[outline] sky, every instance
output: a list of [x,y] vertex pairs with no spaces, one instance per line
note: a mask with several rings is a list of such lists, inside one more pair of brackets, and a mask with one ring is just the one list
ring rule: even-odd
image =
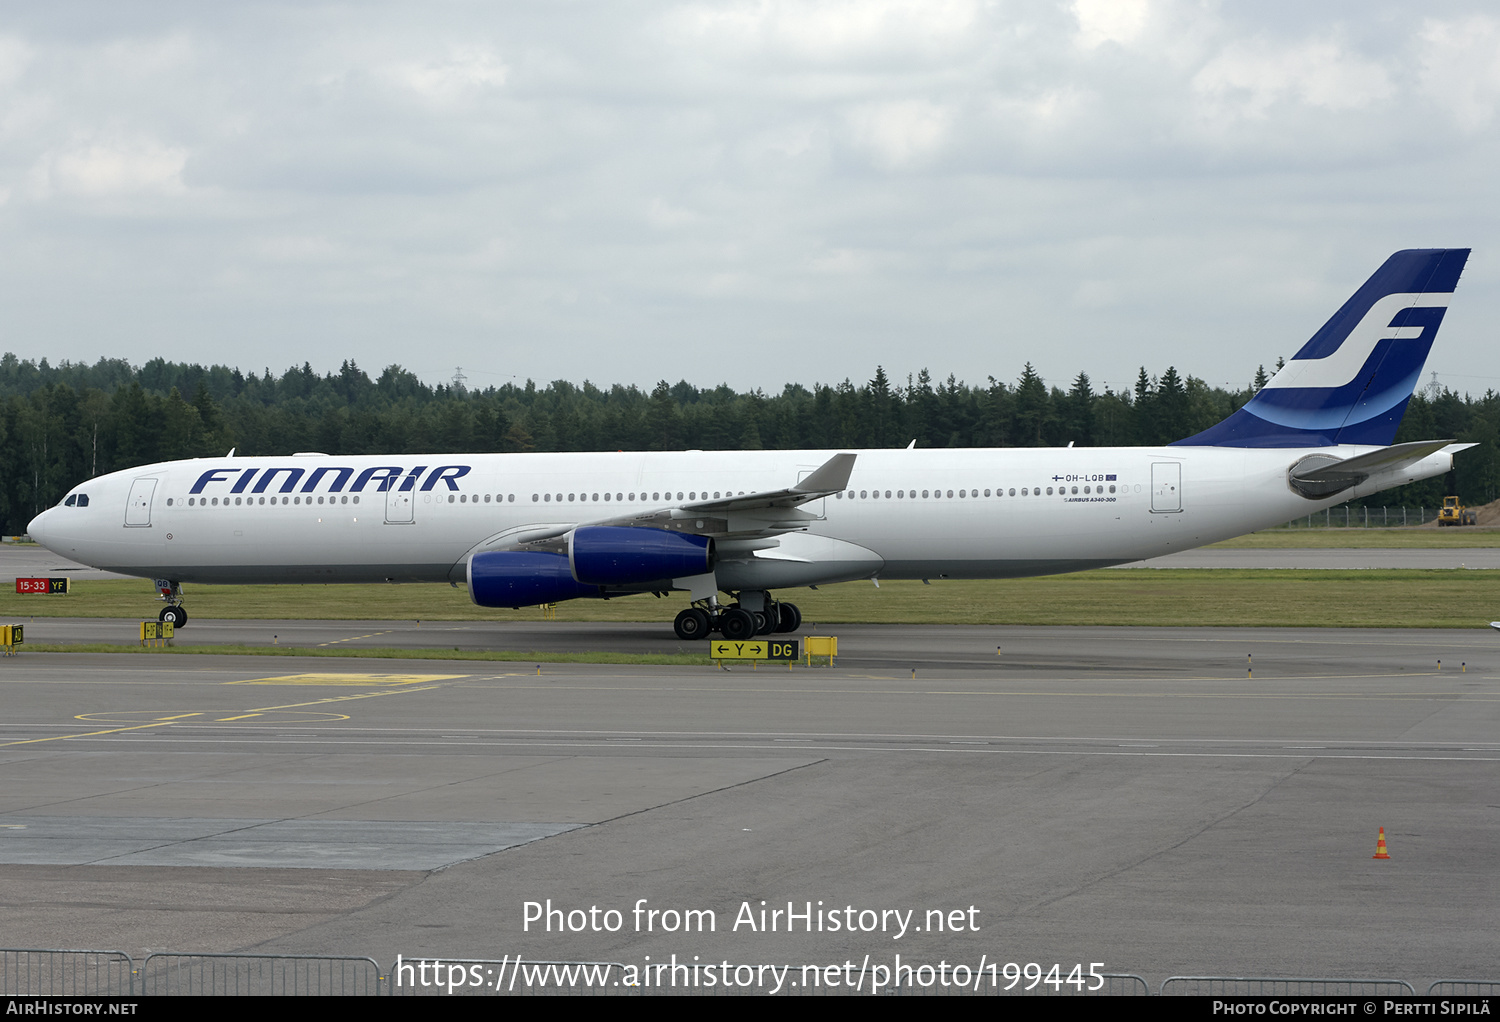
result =
[[879,364],[897,382],[925,367],[938,379],[1015,381],[1027,362],[1064,389],[1080,370],[1117,389],[1168,367],[1234,388],[1296,350],[1393,250],[1425,246],[1475,249],[1427,368],[1461,393],[1500,389],[1500,349],[1487,328],[1499,312],[1500,11],[1484,2],[1203,2],[1195,0],[720,0],[716,2],[68,3],[5,7],[0,42],[0,349],[33,359],[163,358],[253,370],[401,364],[433,384],[462,371],[470,387],[560,379],[650,386],[662,379],[745,389],[870,380]]

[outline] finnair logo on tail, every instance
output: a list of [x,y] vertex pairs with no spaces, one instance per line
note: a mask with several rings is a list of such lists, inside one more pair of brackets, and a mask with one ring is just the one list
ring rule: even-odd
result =
[[[1365,373],[1366,365],[1377,344],[1384,340],[1419,340],[1425,335],[1430,342],[1453,295],[1449,293],[1397,293],[1377,299],[1335,350],[1325,356],[1316,358],[1293,358],[1266,385],[1264,389],[1337,389],[1351,384]],[[1420,355],[1425,358],[1425,348]]]

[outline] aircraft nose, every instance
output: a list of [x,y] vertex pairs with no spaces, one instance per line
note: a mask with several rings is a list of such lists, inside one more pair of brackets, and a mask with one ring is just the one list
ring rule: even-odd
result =
[[34,541],[44,546],[48,545],[47,537],[48,533],[47,521],[54,511],[50,509],[36,516],[29,524],[27,528],[27,535]]

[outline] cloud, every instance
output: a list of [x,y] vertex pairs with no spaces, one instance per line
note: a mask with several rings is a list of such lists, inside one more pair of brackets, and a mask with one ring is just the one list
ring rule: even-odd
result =
[[1079,25],[1079,43],[1087,48],[1094,48],[1108,42],[1126,44],[1135,41],[1141,34],[1150,11],[1150,0],[1074,0],[1072,8]]
[[1353,52],[1334,39],[1310,40],[1290,45],[1282,40],[1257,39],[1231,42],[1193,77],[1192,90],[1218,114],[1264,120],[1276,104],[1292,102],[1333,111],[1359,109],[1390,98],[1396,90],[1383,65]]
[[184,190],[182,174],[188,158],[187,149],[162,144],[153,140],[135,139],[83,142],[45,153],[32,169],[33,193],[39,197],[64,196],[94,199],[179,193]]
[[897,169],[920,164],[936,155],[945,140],[953,119],[951,111],[936,103],[922,100],[905,101],[859,107],[851,112],[850,119],[854,138],[859,145],[874,155],[877,163],[888,168]]
[[[595,377],[652,383],[664,375],[743,386],[859,377],[881,361],[896,375],[928,364],[940,376],[1013,378],[1028,359],[1048,378],[1132,379],[1140,363],[1237,380],[1276,356],[1250,328],[1305,337],[1388,251],[1415,244],[1474,243],[1464,298],[1481,287],[1496,195],[1494,115],[1500,100],[1500,17],[1472,0],[1443,0],[1424,21],[1390,0],[1340,6],[1173,0],[572,0],[565,4],[309,3],[153,6],[69,16],[54,4],[17,8],[0,38],[0,261],[10,335],[77,359],[137,350],[196,360],[232,360],[253,349],[260,364],[433,362],[444,376],[455,362],[549,380],[581,364]],[[754,359],[682,358],[706,339]],[[1473,342],[1463,359],[1500,363],[1500,349]]]
[[504,86],[510,70],[494,51],[480,46],[454,46],[446,57],[438,60],[400,64],[391,71],[392,78],[421,97],[439,105],[450,105],[487,90]]
[[820,62],[843,62],[908,53],[946,49],[966,41],[975,27],[980,7],[974,0],[753,0],[739,3],[687,5],[672,14],[668,22],[683,33],[722,48],[746,54],[773,54]]
[[1491,121],[1500,98],[1500,20],[1484,15],[1475,15],[1465,18],[1445,21],[1433,19],[1424,21],[1419,37],[1421,44],[1421,83],[1426,95],[1449,114],[1458,125],[1470,133],[1485,128]]

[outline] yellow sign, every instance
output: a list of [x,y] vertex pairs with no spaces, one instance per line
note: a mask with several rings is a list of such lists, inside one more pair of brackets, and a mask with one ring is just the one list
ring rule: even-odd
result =
[[795,660],[799,658],[799,645],[797,640],[776,640],[732,641],[724,640],[710,642],[710,658],[718,660],[728,659],[751,660]]
[[808,665],[811,666],[811,659],[815,656],[828,656],[828,666],[832,667],[836,656],[838,652],[837,637],[831,636],[808,636],[804,638]]
[[159,622],[145,621],[140,623],[140,641],[142,646],[163,646],[173,639],[175,630],[174,624],[170,622]]

